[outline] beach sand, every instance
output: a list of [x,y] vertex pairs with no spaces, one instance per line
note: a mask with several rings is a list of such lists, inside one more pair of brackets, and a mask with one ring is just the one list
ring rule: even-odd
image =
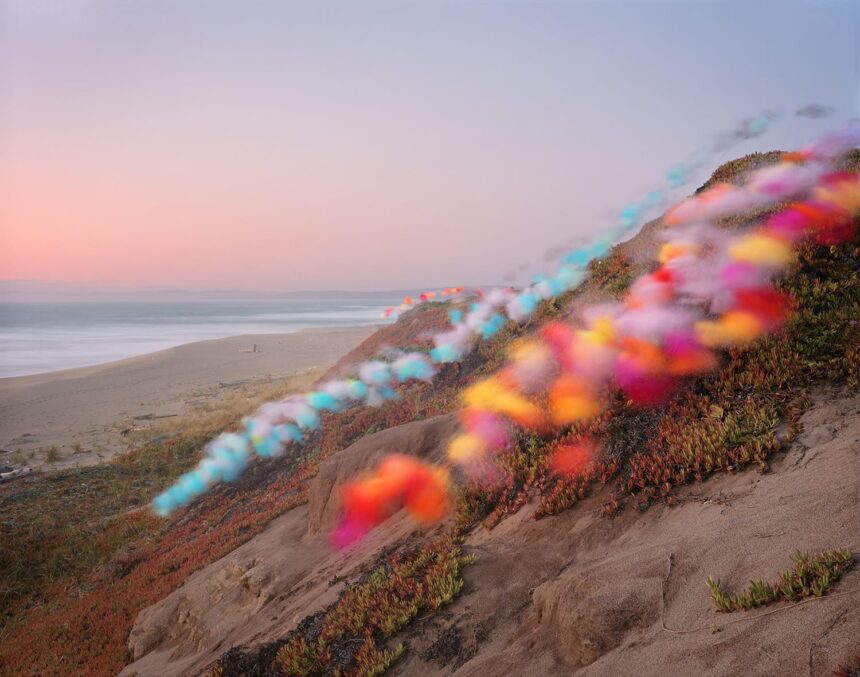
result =
[[0,379],[0,465],[40,467],[72,467],[97,463],[129,448],[130,440],[193,410],[215,405],[225,398],[251,397],[291,376],[298,383],[309,381],[378,328],[371,326],[308,329],[288,334],[247,335],[191,343],[149,354],[100,365],[27,376]]

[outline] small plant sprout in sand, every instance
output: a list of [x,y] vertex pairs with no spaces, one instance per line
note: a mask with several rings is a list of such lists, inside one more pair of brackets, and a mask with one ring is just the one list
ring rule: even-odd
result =
[[708,577],[707,584],[711,591],[712,600],[717,611],[726,612],[751,609],[778,601],[798,601],[807,597],[820,597],[827,593],[832,585],[855,563],[850,549],[825,551],[811,556],[807,553],[797,551],[791,556],[794,563],[794,569],[783,572],[776,583],[770,584],[763,581],[752,581],[744,592],[731,595],[726,595],[719,580]]

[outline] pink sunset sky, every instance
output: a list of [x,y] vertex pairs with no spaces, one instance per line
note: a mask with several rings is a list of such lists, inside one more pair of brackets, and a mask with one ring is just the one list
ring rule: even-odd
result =
[[732,152],[795,146],[858,112],[854,43],[860,5],[836,2],[379,2],[43,2],[39,0],[0,0],[0,279],[100,285],[256,289],[395,289],[498,282],[518,270],[518,280],[547,267],[544,252],[565,241],[598,234],[625,203],[658,184],[666,169],[741,119],[774,108],[788,111],[813,101],[831,105],[837,115],[817,123],[786,116],[771,135]]

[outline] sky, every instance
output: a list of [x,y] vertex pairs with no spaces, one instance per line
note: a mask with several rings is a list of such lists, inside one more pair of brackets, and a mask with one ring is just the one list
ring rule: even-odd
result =
[[0,279],[83,285],[290,290],[317,289],[380,290],[518,281],[553,265],[546,254],[560,243],[599,236],[625,204],[661,182],[664,171],[743,119],[771,109],[789,113],[810,101],[833,106],[835,116],[819,122],[785,116],[769,134],[730,153],[796,147],[859,113],[856,42],[860,24],[860,3],[832,1],[651,2],[503,0],[493,1],[301,2],[0,0]]

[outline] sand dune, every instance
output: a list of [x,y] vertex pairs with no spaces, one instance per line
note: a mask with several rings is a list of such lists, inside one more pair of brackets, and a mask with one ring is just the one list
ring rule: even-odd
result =
[[145,355],[101,365],[28,376],[0,379],[0,464],[62,467],[95,463],[127,448],[127,433],[185,413],[194,405],[212,404],[226,395],[239,393],[250,385],[260,385],[302,372],[320,369],[332,363],[375,330],[375,325],[305,330],[287,334],[248,335],[191,343]]

